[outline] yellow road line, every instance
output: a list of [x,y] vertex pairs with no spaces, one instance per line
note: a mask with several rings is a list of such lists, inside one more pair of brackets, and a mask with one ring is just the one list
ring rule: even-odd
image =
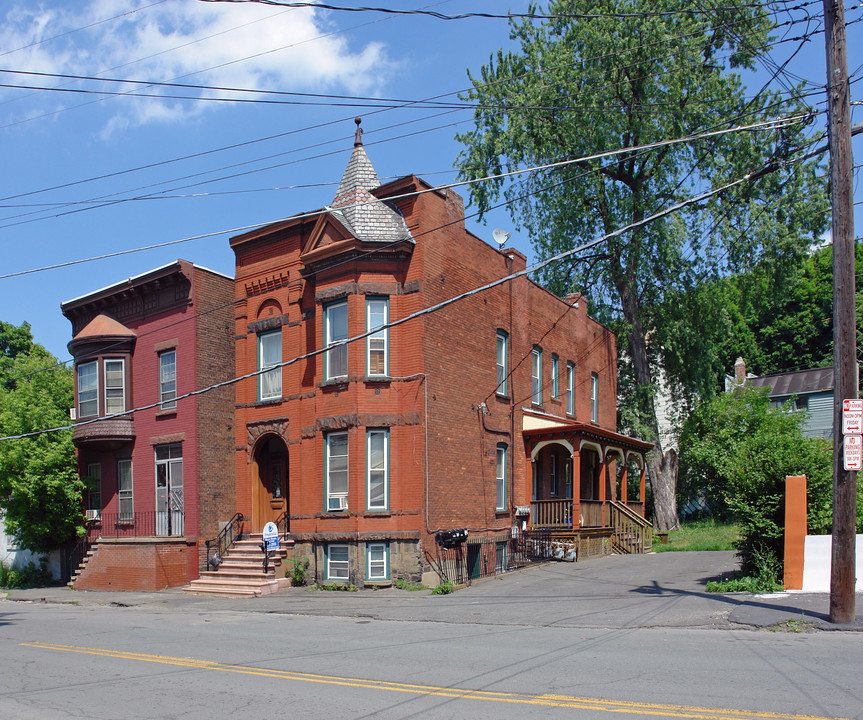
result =
[[51,643],[20,643],[26,647],[153,663],[190,668],[289,680],[441,697],[588,710],[704,720],[738,720],[750,718],[761,720],[849,720],[844,718],[831,718],[819,716],[679,705],[606,700],[607,699],[550,694],[537,695],[452,688],[445,687],[341,677],[227,664],[211,661]]

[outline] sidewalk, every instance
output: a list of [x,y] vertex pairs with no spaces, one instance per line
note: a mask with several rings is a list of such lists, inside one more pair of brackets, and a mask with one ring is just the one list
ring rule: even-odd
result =
[[623,628],[694,627],[722,629],[769,628],[799,632],[810,629],[863,631],[863,594],[857,594],[857,620],[851,624],[834,625],[829,622],[829,596],[825,594],[781,593],[771,595],[709,594],[704,591],[706,581],[732,572],[737,566],[732,552],[670,552],[640,556],[615,556],[576,563],[551,563],[477,582],[448,596],[434,596],[427,590],[412,592],[394,589],[366,590],[354,593],[315,591],[293,587],[276,594],[257,598],[224,598],[188,594],[175,587],[156,593],[75,591],[65,587],[8,591],[8,600],[17,601],[129,607],[157,611],[205,612],[257,612],[373,618],[379,620],[560,627]]

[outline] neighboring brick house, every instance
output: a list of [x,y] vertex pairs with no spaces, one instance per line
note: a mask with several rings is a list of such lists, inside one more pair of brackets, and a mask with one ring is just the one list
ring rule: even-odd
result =
[[154,590],[187,583],[196,577],[205,559],[203,541],[218,534],[220,525],[234,514],[235,486],[230,460],[233,453],[233,388],[229,386],[188,398],[182,395],[234,377],[232,325],[233,280],[226,276],[181,260],[62,304],[61,310],[73,325],[73,338],[68,347],[75,358],[75,406],[72,413],[77,422],[73,432],[80,473],[88,489],[84,496],[95,550],[74,583],[78,589]]
[[[601,541],[592,551],[608,550],[609,501],[627,502],[643,517],[645,443],[616,433],[616,345],[613,333],[587,315],[586,302],[574,295],[563,301],[522,275],[400,324],[403,318],[525,269],[527,259],[516,250],[493,248],[465,229],[463,199],[451,189],[435,188],[412,175],[382,185],[364,149],[359,128],[354,149],[332,205],[234,237],[230,244],[236,256],[235,305],[236,372],[251,376],[236,385],[236,454],[237,510],[251,519],[251,531],[260,531],[266,521],[279,522],[295,543],[294,556],[309,558],[315,580],[371,585],[429,573],[436,552],[435,532],[467,527],[469,536],[500,540],[498,550],[522,527],[595,528]],[[638,474],[627,481],[629,461],[638,463]],[[489,558],[472,557],[468,546],[468,564],[477,565]]]

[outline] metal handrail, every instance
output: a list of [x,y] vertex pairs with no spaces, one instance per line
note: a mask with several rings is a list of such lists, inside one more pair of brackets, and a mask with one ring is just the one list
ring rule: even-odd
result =
[[279,534],[286,540],[288,534],[289,528],[289,515],[286,509],[278,518],[275,522],[279,530]]
[[[216,538],[205,541],[206,549],[205,570],[211,565],[215,570],[222,562],[228,550],[234,542],[242,538],[244,515],[238,512],[231,518]],[[215,549],[211,555],[211,548]]]

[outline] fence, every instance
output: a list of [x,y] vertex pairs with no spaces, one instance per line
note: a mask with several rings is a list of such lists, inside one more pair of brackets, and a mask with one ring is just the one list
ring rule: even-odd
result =
[[525,531],[518,531],[514,537],[510,534],[470,537],[464,542],[450,548],[437,545],[437,559],[430,559],[442,582],[448,580],[456,584],[470,584],[473,579],[492,576],[522,567],[531,563],[546,561],[551,558],[551,532],[547,529]]
[[102,513],[97,525],[101,538],[131,538],[181,536],[184,531],[184,512],[175,510],[170,512],[155,511],[127,513]]

